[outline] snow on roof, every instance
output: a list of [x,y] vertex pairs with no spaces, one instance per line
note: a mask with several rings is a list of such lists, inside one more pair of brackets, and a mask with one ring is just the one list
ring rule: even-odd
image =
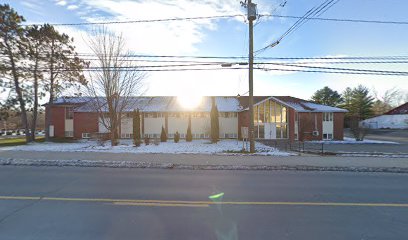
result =
[[[198,106],[193,109],[190,109],[182,106],[180,102],[175,96],[159,96],[155,97],[131,97],[129,102],[123,112],[130,112],[136,109],[145,112],[189,112],[193,111],[200,112],[209,112],[211,109],[211,97],[202,97],[201,101]],[[69,97],[71,98],[57,99],[54,103],[61,104],[73,104],[84,103],[75,109],[76,112],[91,112],[96,111],[96,100],[99,100],[99,104],[103,103],[103,99],[89,98],[76,99]],[[242,110],[238,100],[234,97],[223,97],[219,96],[215,98],[217,107],[219,112],[238,112]],[[105,105],[103,111],[107,111]]]
[[291,108],[292,108],[298,112],[349,112],[345,109],[339,108],[326,105],[319,104],[309,101],[289,96],[275,96],[271,98],[274,99],[278,100],[283,104]]
[[[184,108],[176,96],[156,96],[154,97],[131,97],[129,103],[124,110],[124,112],[130,112],[136,109],[145,112],[189,112],[193,111],[200,112],[209,112],[211,109],[211,97],[202,97],[200,104],[193,109]],[[258,104],[268,99],[273,100],[293,109],[298,112],[347,112],[347,110],[335,107],[324,105],[301,99],[288,96],[258,96],[254,98],[254,105]],[[238,98],[230,96],[215,96],[217,108],[219,112],[239,112],[248,108],[248,96],[241,96]],[[53,102],[56,104],[83,104],[75,109],[76,112],[95,112],[96,100],[103,102],[105,98],[77,97],[60,97]],[[107,109],[103,109],[103,111],[107,111]]]

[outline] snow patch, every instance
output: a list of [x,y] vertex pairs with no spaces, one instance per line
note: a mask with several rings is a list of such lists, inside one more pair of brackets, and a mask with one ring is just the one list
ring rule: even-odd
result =
[[[122,140],[118,146],[111,147],[109,142],[106,142],[105,146],[100,146],[94,141],[81,141],[73,143],[35,143],[13,147],[9,147],[8,150],[29,151],[42,151],[65,152],[100,152],[123,153],[160,153],[183,154],[189,153],[192,154],[212,154],[223,153],[228,154],[227,151],[238,152],[242,149],[242,142],[234,140],[222,140],[215,144],[211,144],[208,140],[196,140],[189,142],[182,141],[178,143],[170,142],[162,142],[158,145],[151,144],[149,145],[142,145],[138,147],[134,147],[131,140]],[[286,156],[293,155],[290,153],[282,152],[274,148],[257,142],[256,147],[257,154],[256,152],[255,155]],[[239,154],[230,154],[233,155],[240,155]]]
[[372,140],[366,139],[362,141],[357,141],[353,138],[344,137],[344,140],[342,141],[335,140],[331,141],[311,141],[309,142],[314,143],[333,144],[398,144],[400,143],[389,141]]

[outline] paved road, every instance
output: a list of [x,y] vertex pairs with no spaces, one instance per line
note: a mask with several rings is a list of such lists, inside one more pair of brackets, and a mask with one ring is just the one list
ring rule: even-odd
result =
[[302,156],[278,157],[274,156],[220,155],[196,154],[150,154],[128,153],[89,152],[43,152],[4,150],[0,147],[0,160],[10,158],[14,159],[45,160],[84,160],[119,161],[140,162],[156,164],[170,164],[193,165],[218,166],[220,165],[239,166],[300,166],[323,167],[345,167],[364,168],[368,167],[375,168],[408,168],[408,158],[363,157],[315,156]]
[[[406,239],[408,226],[408,175],[400,174],[382,174],[331,172],[249,171],[203,171],[135,169],[29,167],[2,166],[0,170],[0,239],[185,239],[363,239]],[[207,196],[224,191],[222,199],[211,200]]]

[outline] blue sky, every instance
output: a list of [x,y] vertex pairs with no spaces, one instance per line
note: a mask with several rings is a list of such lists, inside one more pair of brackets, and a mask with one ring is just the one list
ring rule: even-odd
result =
[[[204,1],[170,0],[141,1],[121,0],[13,0],[4,2],[8,3],[27,19],[28,23],[66,23],[105,20],[154,19],[176,17],[206,16],[243,13],[238,0],[210,0]],[[109,30],[116,33],[122,33],[126,40],[129,48],[136,53],[149,54],[230,56],[245,56],[248,50],[247,25],[242,18],[231,19],[162,23],[110,25]],[[408,55],[408,25],[393,25],[327,22],[311,20],[285,39],[277,46],[262,53],[259,57],[307,57]],[[254,95],[290,95],[307,99],[318,89],[326,85],[340,92],[347,87],[362,84],[370,88],[375,88],[381,95],[385,90],[395,87],[408,91],[407,77],[380,76],[287,72],[271,72],[255,71]],[[147,95],[181,95],[187,92],[199,95],[235,95],[247,92],[247,72],[239,70],[149,73],[145,81]],[[408,1],[400,0],[341,0],[320,17],[407,21],[406,12]],[[295,19],[271,18],[261,18],[254,31],[254,48],[259,49],[277,38],[294,23]],[[314,6],[320,4],[324,0],[288,0],[284,7],[276,7],[284,0],[254,0],[258,5],[258,12],[300,16]],[[85,27],[59,27],[60,30],[74,37],[79,52],[90,52],[84,40],[90,29]],[[333,67],[341,67],[404,71],[407,64],[393,65],[358,64],[358,65],[337,65]]]

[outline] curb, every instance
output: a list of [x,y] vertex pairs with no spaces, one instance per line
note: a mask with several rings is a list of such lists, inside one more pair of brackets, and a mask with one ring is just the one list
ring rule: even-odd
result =
[[67,166],[72,167],[96,167],[119,168],[141,168],[164,169],[204,170],[255,170],[274,171],[278,170],[291,171],[329,171],[352,172],[394,173],[408,173],[408,168],[388,167],[327,167],[317,166],[297,165],[293,166],[285,165],[274,166],[266,165],[190,165],[184,164],[162,163],[132,162],[134,161],[113,161],[91,160],[43,160],[21,159],[15,159],[9,158],[7,159],[0,159],[0,166],[38,166],[61,167]]

